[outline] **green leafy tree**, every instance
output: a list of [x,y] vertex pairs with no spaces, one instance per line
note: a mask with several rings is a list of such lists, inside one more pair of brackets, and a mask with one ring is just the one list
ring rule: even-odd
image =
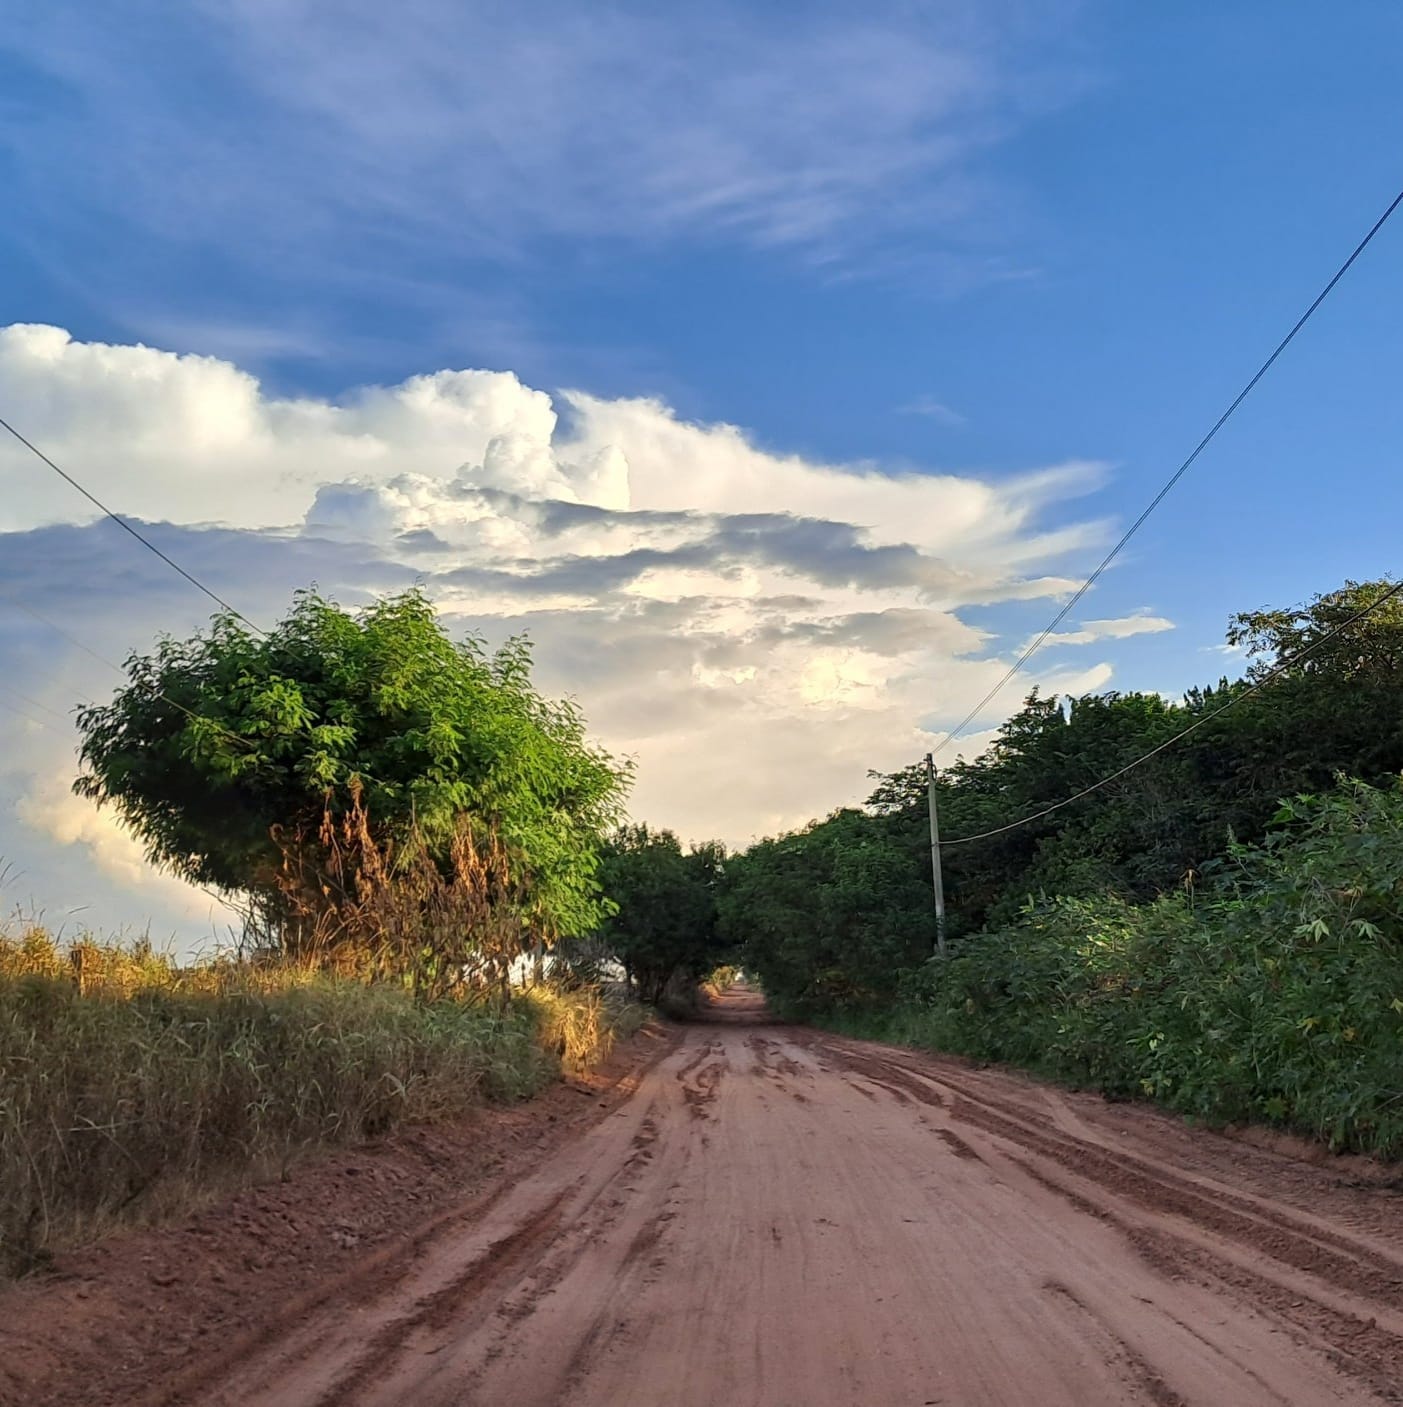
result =
[[[942,851],[951,942],[1016,920],[1029,902],[1050,896],[1144,904],[1163,894],[1192,891],[1232,844],[1261,844],[1283,796],[1322,793],[1340,771],[1377,785],[1403,768],[1403,602],[1395,600],[1336,636],[1329,633],[1385,594],[1388,582],[1351,583],[1297,607],[1234,616],[1227,638],[1250,654],[1248,678],[1191,690],[1178,702],[1153,694],[1113,692],[1066,700],[1031,693],[982,755],[942,767],[936,780],[943,838],[992,835]],[[929,878],[925,768],[915,765],[877,777],[865,813],[843,812],[794,834],[762,842],[729,862],[723,922],[747,943],[747,961],[776,999],[809,1012],[882,1001],[897,976],[923,957]],[[1202,727],[1080,800],[1059,804],[1161,746],[1202,719]],[[1316,644],[1304,662],[1267,680],[1279,663]]]
[[603,848],[600,873],[602,887],[618,910],[604,921],[598,938],[623,966],[643,1000],[657,1004],[675,981],[694,983],[725,961],[728,953],[718,938],[716,893],[725,860],[723,848],[713,842],[684,851],[675,834],[639,824],[621,827]]
[[80,711],[82,771],[74,790],[116,811],[144,844],[149,860],[193,882],[245,895],[285,942],[291,931],[286,879],[290,854],[306,874],[302,892],[345,898],[345,866],[328,864],[336,826],[354,814],[363,842],[407,864],[427,858],[447,869],[467,839],[504,856],[501,900],[517,907],[526,928],[548,939],[597,927],[603,910],[596,874],[601,835],[618,819],[629,771],[589,742],[577,707],[543,698],[532,686],[530,644],[518,637],[490,653],[479,638],[451,639],[423,591],[414,588],[351,613],[314,592],[299,593],[288,615],[266,636],[255,635],[236,616],[217,615],[208,631],[187,640],[161,639],[153,653],[128,659],[128,682],[109,703]]
[[928,956],[934,943],[934,916],[928,873],[921,870],[910,836],[883,819],[846,809],[797,833],[760,842],[729,862],[721,902],[722,933],[740,948],[744,967],[758,976],[769,1001],[783,1013],[802,1016],[837,1008],[867,1005],[894,996],[902,973]]
[[1150,1096],[1182,1112],[1213,1121],[1252,1120],[1291,1126],[1341,1147],[1397,1156],[1403,1149],[1403,1112],[1398,1095],[1398,1054],[1403,1037],[1403,791],[1342,779],[1327,792],[1293,797],[1278,809],[1261,844],[1234,844],[1207,869],[1201,890],[1134,905],[1112,897],[1055,897],[1028,904],[1013,920],[966,937],[947,962],[931,962],[904,983],[903,1037],[986,1060],[1010,1061],[1121,1096]]

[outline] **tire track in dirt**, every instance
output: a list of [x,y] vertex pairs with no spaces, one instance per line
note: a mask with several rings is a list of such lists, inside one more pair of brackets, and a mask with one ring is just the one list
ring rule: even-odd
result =
[[465,1306],[488,1294],[524,1262],[557,1230],[560,1220],[560,1208],[566,1194],[562,1192],[530,1219],[494,1243],[478,1258],[471,1261],[448,1283],[416,1303],[410,1311],[383,1325],[367,1342],[353,1362],[307,1407],[331,1407],[349,1401],[398,1354],[406,1338],[418,1329],[441,1328],[464,1317]]
[[1119,1366],[1124,1373],[1130,1391],[1146,1399],[1156,1407],[1190,1407],[1184,1398],[1170,1387],[1142,1355],[1129,1344],[1071,1288],[1057,1279],[1048,1279],[1043,1287],[1047,1292],[1062,1299],[1088,1322],[1092,1336],[1101,1340],[1105,1357]]
[[1403,1400],[1398,1385],[1403,1379],[1403,1336],[1380,1328],[1375,1319],[1348,1312],[1254,1270],[1194,1240],[1165,1228],[1138,1224],[1068,1188],[1030,1160],[1005,1155],[1028,1176],[1072,1205],[1078,1211],[1117,1229],[1145,1263],[1167,1279],[1191,1279],[1213,1291],[1244,1295],[1298,1332],[1297,1336],[1330,1358],[1340,1370],[1360,1379],[1387,1402]]
[[[1186,1181],[1150,1167],[1137,1155],[1112,1152],[1098,1142],[1073,1137],[1058,1129],[1052,1119],[946,1070],[913,1072],[895,1058],[878,1056],[833,1042],[840,1059],[868,1079],[880,1079],[916,1100],[1033,1155],[1025,1158],[1003,1149],[1004,1158],[1081,1213],[1116,1228],[1143,1259],[1165,1278],[1191,1278],[1211,1290],[1247,1297],[1291,1327],[1299,1337],[1387,1401],[1403,1401],[1403,1319],[1395,1329],[1380,1325],[1378,1311],[1403,1309],[1403,1257],[1392,1257],[1345,1234],[1324,1229],[1227,1189],[1205,1190],[1201,1179]],[[1243,1261],[1261,1257],[1320,1282],[1335,1294],[1323,1297],[1298,1280],[1278,1278]],[[1139,1222],[1122,1210],[1127,1204],[1158,1221],[1165,1217],[1187,1224],[1191,1232]],[[1089,1189],[1082,1191],[1052,1173],[1054,1167]],[[957,1095],[952,1101],[930,1087],[931,1080]],[[1092,1199],[1091,1187],[1111,1196],[1111,1203]]]
[[708,1045],[700,1057],[677,1072],[677,1079],[681,1087],[688,1111],[694,1119],[703,1120],[710,1118],[710,1107],[717,1097],[721,1082],[729,1067],[729,1062],[719,1041]]
[[1361,1288],[1382,1302],[1403,1307],[1403,1259],[1395,1259],[1337,1233],[1317,1230],[1286,1214],[1225,1190],[1209,1194],[1196,1186],[1154,1171],[1137,1156],[1111,1153],[1101,1146],[1055,1132],[1050,1121],[1027,1116],[1023,1111],[968,1092],[951,1104],[922,1085],[922,1078],[888,1065],[888,1078],[919,1101],[948,1111],[951,1118],[1003,1137],[1152,1210],[1172,1212],[1234,1240],[1245,1241],[1283,1263],[1308,1272],[1348,1290]]
[[[624,1185],[648,1159],[658,1128],[650,1100],[634,1111],[637,1127],[627,1144],[632,1153],[604,1176],[571,1175],[541,1202],[521,1195],[523,1184],[504,1183],[478,1202],[437,1219],[404,1246],[379,1256],[320,1299],[315,1314],[302,1311],[293,1320],[298,1329],[270,1327],[233,1356],[201,1369],[152,1399],[163,1407],[289,1400],[299,1407],[334,1407],[353,1402],[389,1368],[405,1344],[448,1324],[478,1323],[502,1308],[494,1297],[517,1276],[539,1271],[540,1256],[588,1241],[580,1229],[592,1219],[602,1223],[623,1201]],[[667,1044],[621,1083],[627,1101],[604,1124],[624,1115],[677,1045]],[[480,1250],[473,1249],[474,1228],[500,1218],[505,1229]],[[225,1381],[207,1398],[204,1385],[220,1376]],[[519,1214],[511,1210],[513,1199],[525,1205]],[[293,1392],[288,1399],[267,1394]]]
[[[919,1407],[1358,1407],[1391,1399],[1403,1377],[1403,1228],[1390,1228],[1377,1200],[1332,1190],[1329,1175],[1187,1134],[1142,1111],[1100,1105],[1013,1077],[759,1021],[758,1002],[743,993],[725,1003],[725,1023],[685,1029],[679,1047],[642,1076],[633,1097],[483,1202],[479,1215],[444,1223],[416,1242],[382,1285],[326,1302],[185,1401],[216,1407],[653,1407]],[[1359,1238],[1354,1216],[1381,1229],[1372,1245]]]

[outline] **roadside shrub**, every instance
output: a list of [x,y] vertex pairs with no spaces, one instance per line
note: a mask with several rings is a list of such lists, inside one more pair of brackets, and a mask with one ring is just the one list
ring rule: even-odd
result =
[[728,964],[715,967],[702,984],[702,989],[708,996],[717,997],[736,985],[742,974],[741,970],[738,966]]
[[518,998],[532,1013],[540,1046],[555,1057],[564,1071],[577,1074],[599,1065],[608,1058],[619,1038],[634,1034],[647,1018],[642,1006],[619,995],[591,988],[535,986]]
[[1232,846],[1206,893],[1171,895],[1139,907],[1116,900],[1043,899],[1028,905],[1016,923],[967,937],[946,962],[930,962],[906,982],[902,999],[892,1011],[847,1019],[842,1029],[1022,1066],[1116,1096],[1141,1095],[1208,1122],[1259,1121],[1299,1130],[1340,1149],[1403,1156],[1403,793],[1345,781],[1330,795],[1298,797],[1280,809],[1276,829],[1261,846]]

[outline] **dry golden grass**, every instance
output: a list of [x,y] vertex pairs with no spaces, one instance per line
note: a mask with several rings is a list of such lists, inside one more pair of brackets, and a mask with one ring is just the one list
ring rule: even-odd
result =
[[534,1010],[541,1044],[557,1056],[566,1072],[577,1073],[592,1068],[608,1058],[618,1037],[635,1033],[646,1018],[646,1011],[639,1004],[608,996],[593,988],[560,990],[547,986],[536,986],[519,998]]
[[144,944],[105,943],[89,938],[59,945],[39,926],[0,929],[0,1273],[19,1273],[42,1261],[52,1248],[97,1234],[112,1225],[161,1218],[210,1190],[285,1164],[307,1147],[379,1135],[400,1122],[449,1118],[477,1102],[525,1097],[566,1069],[577,1072],[606,1057],[617,1033],[637,1024],[632,1012],[591,989],[563,993],[541,986],[504,1003],[416,1002],[402,985],[329,978],[303,967],[222,959],[183,967]]
[[723,965],[713,970],[701,985],[704,993],[711,997],[717,997],[735,985],[741,974],[741,969],[733,965]]

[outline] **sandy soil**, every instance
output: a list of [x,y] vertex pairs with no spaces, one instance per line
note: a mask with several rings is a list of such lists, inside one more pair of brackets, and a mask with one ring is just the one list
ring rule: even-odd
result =
[[1140,1107],[1060,1092],[1009,1074],[766,1023],[755,999],[742,991],[723,1001],[715,1023],[687,1028],[671,1050],[659,1046],[532,1163],[488,1181],[478,1200],[390,1242],[369,1263],[174,1375],[150,1371],[139,1395],[102,1400],[239,1407],[546,1407],[655,1407],[906,1407],[1043,1407],[1319,1405],[1403,1400],[1403,1199],[1383,1171],[1340,1161],[1312,1163],[1197,1130]]

